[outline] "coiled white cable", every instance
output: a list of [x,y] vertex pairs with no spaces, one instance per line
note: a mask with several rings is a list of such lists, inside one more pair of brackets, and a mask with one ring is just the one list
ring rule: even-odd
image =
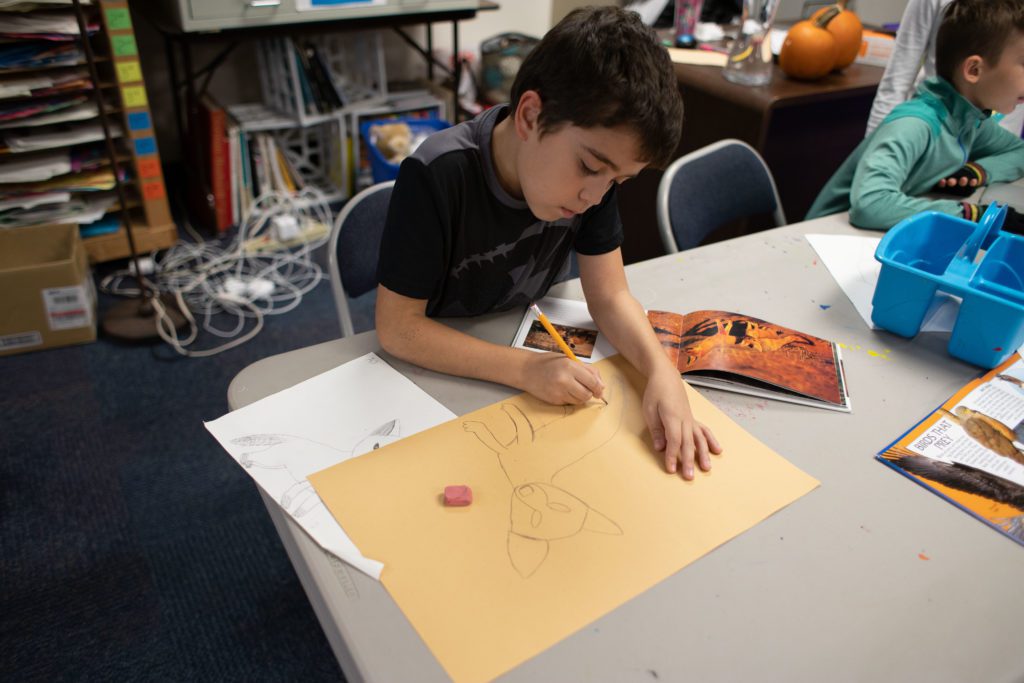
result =
[[[148,286],[162,294],[172,294],[189,326],[189,333],[182,339],[159,296],[153,298],[158,335],[179,354],[191,357],[211,356],[250,341],[263,329],[265,316],[285,313],[297,307],[305,295],[327,277],[313,258],[314,252],[328,242],[333,213],[323,193],[309,186],[295,195],[265,194],[256,199],[231,240],[222,246],[214,241],[179,242],[160,256],[153,255],[154,271],[144,279]],[[99,284],[102,292],[127,296],[140,296],[139,288],[125,284],[125,279],[135,280],[129,269],[107,275]],[[197,350],[189,348],[199,337],[200,327],[207,333],[230,341],[215,347]],[[285,242],[277,241],[274,223],[293,227],[301,237]],[[225,319],[234,321],[223,327]]]

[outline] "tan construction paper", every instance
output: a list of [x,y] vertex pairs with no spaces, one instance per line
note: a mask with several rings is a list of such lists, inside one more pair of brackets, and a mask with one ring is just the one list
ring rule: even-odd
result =
[[[618,355],[597,364],[606,383],[608,407],[596,400],[576,409],[548,406],[524,393],[309,476],[318,493],[363,554],[383,561],[382,583],[450,676],[457,682],[487,681],[518,665],[634,597],[818,486],[817,482],[752,437],[692,389],[687,390],[695,415],[712,428],[726,450],[708,474],[699,473],[693,483],[663,471],[662,458],[652,452],[641,412],[643,379]],[[467,507],[444,507],[443,487],[457,484],[471,486],[474,501]]]

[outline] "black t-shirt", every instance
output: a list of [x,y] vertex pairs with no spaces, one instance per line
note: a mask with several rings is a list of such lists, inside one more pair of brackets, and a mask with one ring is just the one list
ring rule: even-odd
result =
[[495,125],[507,114],[507,106],[491,108],[472,120],[431,135],[401,166],[390,203],[378,266],[378,281],[393,292],[412,298],[428,300],[426,312],[429,316],[471,316],[523,306],[543,296],[554,282],[568,273],[570,249],[589,256],[609,252],[620,246],[623,236],[613,187],[598,205],[575,217],[548,223],[535,218],[524,200],[512,197],[499,185],[491,158],[491,135]]

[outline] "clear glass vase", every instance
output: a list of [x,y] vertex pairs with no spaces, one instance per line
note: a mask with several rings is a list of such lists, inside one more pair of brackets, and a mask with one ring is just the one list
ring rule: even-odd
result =
[[751,86],[758,86],[770,83],[772,75],[771,53],[764,44],[768,39],[770,29],[780,0],[744,0],[739,33],[731,47],[726,65],[723,69],[723,76],[731,82]]

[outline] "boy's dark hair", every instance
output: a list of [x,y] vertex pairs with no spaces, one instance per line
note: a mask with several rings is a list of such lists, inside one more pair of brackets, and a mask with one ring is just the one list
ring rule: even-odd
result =
[[537,90],[543,102],[538,124],[542,133],[552,132],[569,123],[583,128],[629,126],[638,134],[641,160],[655,167],[664,167],[674,157],[679,141],[683,112],[682,103],[671,61],[653,30],[644,25],[636,13],[613,7],[584,7],[571,12],[547,33],[522,64],[512,87],[510,104],[513,113],[523,92]]
[[980,55],[988,64],[997,64],[1013,31],[1024,32],[1024,0],[955,0],[946,7],[936,39],[936,73],[951,83],[955,73],[969,56]]

